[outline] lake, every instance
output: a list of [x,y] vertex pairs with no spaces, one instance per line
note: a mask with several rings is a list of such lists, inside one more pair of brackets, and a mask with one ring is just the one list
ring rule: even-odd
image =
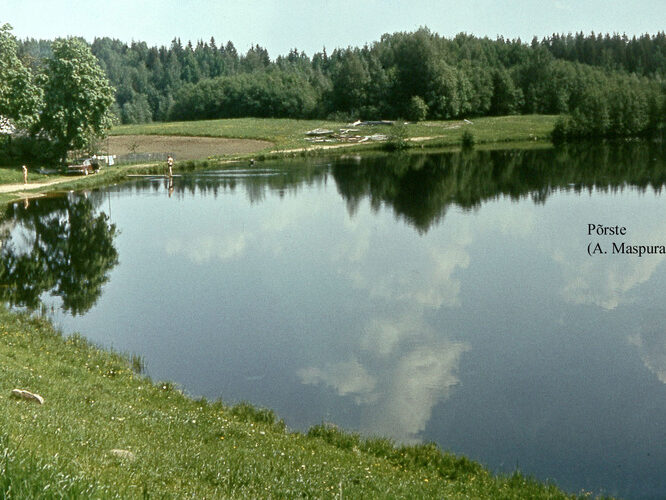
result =
[[189,394],[232,403],[242,401],[273,409],[292,429],[303,430],[326,421],[367,435],[380,434],[408,443],[435,441],[445,450],[463,454],[500,473],[519,470],[572,492],[589,491],[633,498],[666,498],[666,248],[666,164],[663,145],[627,143],[547,149],[324,157],[264,162],[178,176],[171,187],[164,178],[148,177],[105,189],[20,202],[7,208],[3,225],[0,270],[3,299],[14,306],[45,309],[64,332],[80,331],[97,344],[141,356],[153,380],[171,380]]

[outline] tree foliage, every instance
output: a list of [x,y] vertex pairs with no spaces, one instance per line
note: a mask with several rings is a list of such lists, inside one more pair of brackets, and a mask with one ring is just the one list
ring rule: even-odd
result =
[[47,61],[45,71],[39,76],[44,90],[44,103],[38,128],[52,140],[63,159],[70,149],[85,149],[94,138],[103,134],[111,125],[110,107],[114,100],[114,91],[87,44],[79,38],[57,39],[53,44],[53,57]]
[[5,24],[0,27],[0,116],[12,120],[17,127],[28,127],[37,120],[41,103],[42,93],[40,88],[35,84],[33,76],[29,68],[24,65],[17,55],[18,45],[12,33],[10,24]]
[[428,112],[428,106],[422,98],[418,96],[414,96],[409,100],[409,105],[407,109],[406,118],[412,121],[421,121],[426,119]]
[[663,143],[647,141],[617,141],[610,144],[598,141],[566,145],[554,151],[547,149],[499,150],[469,150],[463,154],[455,153],[398,155],[385,157],[366,156],[360,163],[342,159],[333,163],[332,174],[338,190],[351,213],[365,200],[370,206],[391,209],[396,217],[425,233],[442,221],[450,209],[457,207],[466,210],[477,208],[487,201],[503,196],[518,200],[531,198],[535,203],[541,203],[565,189],[575,189],[580,191],[620,189],[632,185],[640,192],[663,190],[666,185],[666,151]]

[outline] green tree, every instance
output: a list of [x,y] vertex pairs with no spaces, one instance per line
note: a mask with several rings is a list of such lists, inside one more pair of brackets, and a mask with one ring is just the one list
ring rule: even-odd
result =
[[136,94],[131,101],[125,102],[121,109],[121,115],[122,123],[132,124],[143,123],[147,123],[152,121],[152,112],[147,97],[141,94]]
[[18,127],[27,127],[37,120],[42,96],[41,90],[35,84],[30,70],[24,66],[17,55],[17,43],[15,38],[11,33],[11,27],[8,23],[0,26],[0,116],[11,119]]
[[516,88],[510,75],[504,68],[499,68],[492,73],[492,87],[493,91],[491,99],[489,112],[493,115],[506,115],[516,113],[520,104],[520,89]]
[[362,57],[358,51],[347,50],[339,53],[340,60],[332,77],[333,86],[332,97],[333,111],[345,111],[353,114],[357,113],[366,100],[366,88],[370,82],[370,75]]
[[410,100],[407,110],[407,118],[412,121],[421,121],[426,119],[428,111],[428,107],[424,100],[418,96],[413,96]]
[[79,38],[57,39],[53,44],[53,58],[47,63],[45,72],[40,76],[44,90],[44,106],[38,128],[54,142],[54,147],[63,161],[69,149],[85,149],[95,137],[103,135],[112,124],[111,106],[114,101],[114,91],[88,46]]

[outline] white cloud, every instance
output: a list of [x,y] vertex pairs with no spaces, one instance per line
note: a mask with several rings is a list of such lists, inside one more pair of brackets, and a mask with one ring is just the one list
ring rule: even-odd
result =
[[422,346],[402,356],[389,376],[387,391],[382,399],[382,403],[377,409],[376,413],[368,424],[368,430],[393,436],[397,440],[403,442],[420,442],[419,435],[425,428],[434,407],[440,402],[449,398],[452,389],[459,383],[457,372],[462,354],[470,349],[468,344],[444,340],[434,344]]
[[356,357],[351,361],[327,364],[322,368],[310,367],[298,371],[302,383],[314,385],[321,384],[334,388],[339,395],[353,395],[356,403],[364,406],[362,428],[369,433],[388,435],[401,442],[417,442],[431,416],[434,407],[449,397],[453,388],[459,383],[457,372],[462,354],[470,350],[470,344],[449,340],[445,333],[435,331],[424,321],[422,308],[417,308],[392,317],[374,319],[369,322],[360,339]]
[[[460,280],[454,276],[457,271],[468,267],[470,260],[467,249],[473,240],[468,228],[462,227],[453,230],[448,238],[443,238],[438,234],[434,234],[430,237],[408,239],[411,248],[405,250],[410,259],[400,259],[400,247],[384,243],[391,240],[391,235],[378,232],[373,228],[351,223],[346,226],[349,232],[336,251],[335,261],[340,263],[341,274],[347,277],[355,288],[367,291],[371,299],[429,308],[456,307],[460,305],[459,295],[461,288]],[[389,268],[387,262],[391,263]]]
[[642,327],[636,333],[629,338],[629,342],[638,348],[639,353],[642,360],[647,369],[654,373],[661,382],[666,384],[666,328],[658,324]]
[[561,266],[564,273],[565,284],[562,289],[562,294],[567,301],[576,304],[588,305],[592,304],[608,310],[613,310],[621,304],[629,301],[629,293],[637,286],[649,280],[658,266],[664,259],[658,256],[652,256],[640,258],[619,256],[612,256],[610,260],[600,257],[594,257],[595,261],[582,262],[578,259],[571,259],[571,252],[566,259],[557,254],[553,257]]
[[[631,292],[640,285],[649,281],[657,269],[666,259],[666,255],[654,254],[644,256],[613,254],[612,242],[618,244],[625,242],[629,245],[641,245],[666,244],[666,227],[662,221],[645,219],[639,228],[629,228],[627,235],[618,237],[601,237],[589,236],[580,231],[577,237],[545,242],[552,245],[552,259],[561,266],[564,277],[564,283],[561,292],[565,300],[573,304],[595,305],[604,309],[612,310],[633,300]],[[587,252],[588,243],[596,244],[598,242],[608,254],[589,256]]]
[[311,367],[298,370],[297,374],[301,380],[302,383],[310,385],[324,384],[333,388],[341,396],[353,395],[355,400],[359,404],[369,403],[377,399],[374,393],[377,383],[375,378],[368,374],[365,368],[356,360],[331,364],[327,364],[322,368]]
[[410,443],[420,441],[419,435],[425,428],[435,406],[449,397],[453,388],[459,384],[457,372],[462,354],[470,349],[469,344],[442,339],[432,341],[408,350],[409,343],[405,343],[401,351],[396,351],[380,363],[374,360],[374,376],[357,360],[326,364],[323,368],[310,367],[302,369],[297,372],[302,383],[310,385],[326,385],[333,388],[339,396],[352,396],[357,404],[364,406],[364,420],[360,425],[367,433],[388,435],[400,442]]
[[172,238],[167,241],[165,247],[166,253],[171,256],[180,255],[184,256],[196,264],[204,264],[215,260],[226,261],[242,256],[246,249],[247,245],[247,239],[246,235],[242,233],[237,234],[223,235],[207,235],[180,239]]

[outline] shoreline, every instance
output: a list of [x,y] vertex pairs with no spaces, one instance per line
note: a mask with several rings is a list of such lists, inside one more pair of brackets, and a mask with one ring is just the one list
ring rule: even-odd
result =
[[[234,406],[186,396],[170,382],[153,381],[138,373],[141,362],[95,346],[77,334],[64,338],[45,318],[12,311],[0,306],[0,400],[5,416],[0,422],[0,464],[5,472],[0,479],[0,493],[10,490],[18,497],[30,497],[32,492],[49,491],[54,495],[102,498],[138,498],[147,495],[176,497],[239,498],[295,497],[336,498],[493,498],[574,498],[553,486],[515,473],[508,475],[495,475],[476,462],[441,451],[435,444],[400,445],[383,438],[365,438],[323,423],[304,433],[290,431],[272,411],[242,403]],[[43,398],[43,403],[12,397],[12,389],[24,390]]]
[[[316,144],[301,144],[304,131],[316,124],[321,126],[323,122],[303,121],[288,121],[286,132],[282,128],[282,120],[259,121],[251,119],[230,119],[204,122],[187,122],[118,127],[112,137],[119,138],[136,135],[146,137],[158,137],[163,143],[167,133],[182,144],[186,138],[210,141],[219,140],[225,143],[229,141],[239,146],[241,152],[196,159],[176,160],[175,171],[179,172],[220,167],[227,164],[255,159],[259,161],[302,156],[342,153],[387,152],[387,142]],[[513,147],[553,147],[548,135],[555,118],[550,116],[510,116],[479,119],[479,129],[474,129],[475,125],[468,125],[464,130],[473,130],[476,143],[473,149],[487,149]],[[45,195],[63,186],[68,190],[86,189],[103,185],[127,181],[127,174],[159,173],[160,165],[152,161],[123,166],[105,167],[98,173],[90,176],[62,176],[52,181],[30,183],[0,183],[0,203],[9,203]],[[459,121],[417,124],[412,131],[415,135],[401,138],[400,150],[407,153],[424,149],[453,151],[461,149],[462,127],[450,125]],[[218,129],[235,125],[242,126],[237,133]],[[387,126],[370,127],[368,132],[387,132]],[[257,150],[256,144],[273,143],[270,149]],[[252,128],[252,124],[260,124],[265,128],[258,131]],[[252,152],[242,152],[251,145],[256,147]],[[324,122],[322,126],[332,126],[330,122]],[[215,130],[217,135],[205,135]]]

